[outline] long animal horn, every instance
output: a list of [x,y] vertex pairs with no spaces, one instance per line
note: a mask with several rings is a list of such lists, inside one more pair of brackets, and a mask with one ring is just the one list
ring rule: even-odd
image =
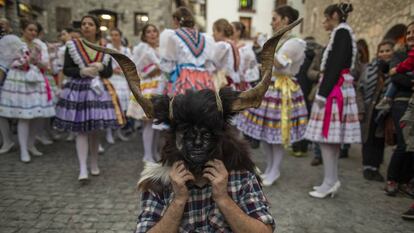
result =
[[137,101],[143,109],[145,113],[148,118],[154,118],[154,111],[152,102],[148,99],[143,97],[140,87],[140,78],[137,72],[136,67],[133,61],[132,61],[126,56],[122,54],[115,50],[98,46],[87,41],[83,39],[83,42],[89,47],[97,51],[109,54],[117,61],[125,75],[126,79],[133,94]]
[[275,51],[278,43],[281,38],[286,32],[290,30],[294,27],[302,22],[304,20],[301,18],[284,27],[277,32],[268,40],[264,43],[263,49],[261,53],[262,63],[261,73],[264,74],[262,79],[258,85],[251,89],[240,93],[237,99],[233,102],[232,109],[233,112],[238,112],[250,108],[255,107],[255,108],[259,107],[266,92],[271,82],[273,64]]

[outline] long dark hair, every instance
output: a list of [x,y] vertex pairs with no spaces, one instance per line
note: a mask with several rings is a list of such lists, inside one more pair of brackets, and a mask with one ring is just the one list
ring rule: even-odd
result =
[[348,17],[349,13],[353,11],[353,7],[351,3],[340,3],[338,4],[334,4],[330,5],[326,8],[324,12],[325,16],[327,16],[332,17],[335,12],[338,14],[340,22],[346,22]]
[[359,39],[356,43],[358,52],[360,56],[360,62],[364,63],[368,63],[369,61],[369,52],[368,45],[365,39]]
[[275,10],[275,12],[283,18],[286,17],[289,19],[288,24],[290,24],[299,18],[299,14],[298,10],[297,10],[292,7],[287,5],[282,5],[284,6],[277,7]]
[[83,20],[87,18],[93,19],[92,20],[94,23],[96,27],[96,33],[95,35],[97,40],[101,39],[102,35],[102,34],[100,30],[100,25],[101,27],[99,19],[96,16],[92,15],[86,15],[81,18],[81,26],[83,21]]

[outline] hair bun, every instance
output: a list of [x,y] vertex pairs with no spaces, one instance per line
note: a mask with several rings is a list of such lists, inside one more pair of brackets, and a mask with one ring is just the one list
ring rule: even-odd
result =
[[343,14],[347,15],[349,13],[353,11],[353,7],[351,3],[341,3],[340,2],[339,7]]

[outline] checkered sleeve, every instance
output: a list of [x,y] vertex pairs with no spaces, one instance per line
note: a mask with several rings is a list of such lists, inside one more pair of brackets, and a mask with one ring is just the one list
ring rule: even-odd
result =
[[239,205],[242,210],[251,217],[252,217],[262,222],[267,225],[271,225],[274,231],[275,227],[275,220],[271,215],[269,209],[269,204],[255,175],[250,172],[248,179],[243,186],[240,194],[241,194]]
[[152,191],[146,191],[141,194],[141,212],[138,217],[137,226],[135,233],[144,233],[150,230],[154,226],[155,226],[162,216],[163,212],[165,208],[165,204],[161,197]]

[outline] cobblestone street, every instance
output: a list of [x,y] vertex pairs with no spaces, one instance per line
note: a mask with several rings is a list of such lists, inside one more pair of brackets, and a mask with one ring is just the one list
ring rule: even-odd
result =
[[[26,233],[101,232],[105,233],[114,232],[134,232],[138,210],[138,194],[135,187],[143,165],[141,161],[142,145],[140,137],[129,142],[118,142],[114,145],[106,146],[106,152],[100,159],[101,176],[93,177],[88,185],[82,186],[77,182],[78,168],[74,142],[57,142],[50,147],[37,146],[45,155],[41,157],[33,157],[30,164],[19,163],[19,153],[17,149],[5,155],[0,155],[0,233],[22,232]],[[283,162],[282,176],[278,183],[264,190],[272,204],[272,213],[277,223],[277,232],[311,233],[315,232],[330,233],[405,233],[414,232],[414,223],[401,220],[400,215],[414,201],[401,195],[394,198],[385,196],[382,190],[383,184],[364,181],[361,172],[359,146],[354,146],[351,151],[351,157],[340,161],[340,177],[343,185],[337,197],[333,199],[317,200],[308,197],[308,191],[321,180],[322,167],[313,168],[309,164],[311,157],[297,158],[287,156]],[[261,151],[254,151],[259,168],[263,166]],[[390,150],[386,159],[388,162]]]

